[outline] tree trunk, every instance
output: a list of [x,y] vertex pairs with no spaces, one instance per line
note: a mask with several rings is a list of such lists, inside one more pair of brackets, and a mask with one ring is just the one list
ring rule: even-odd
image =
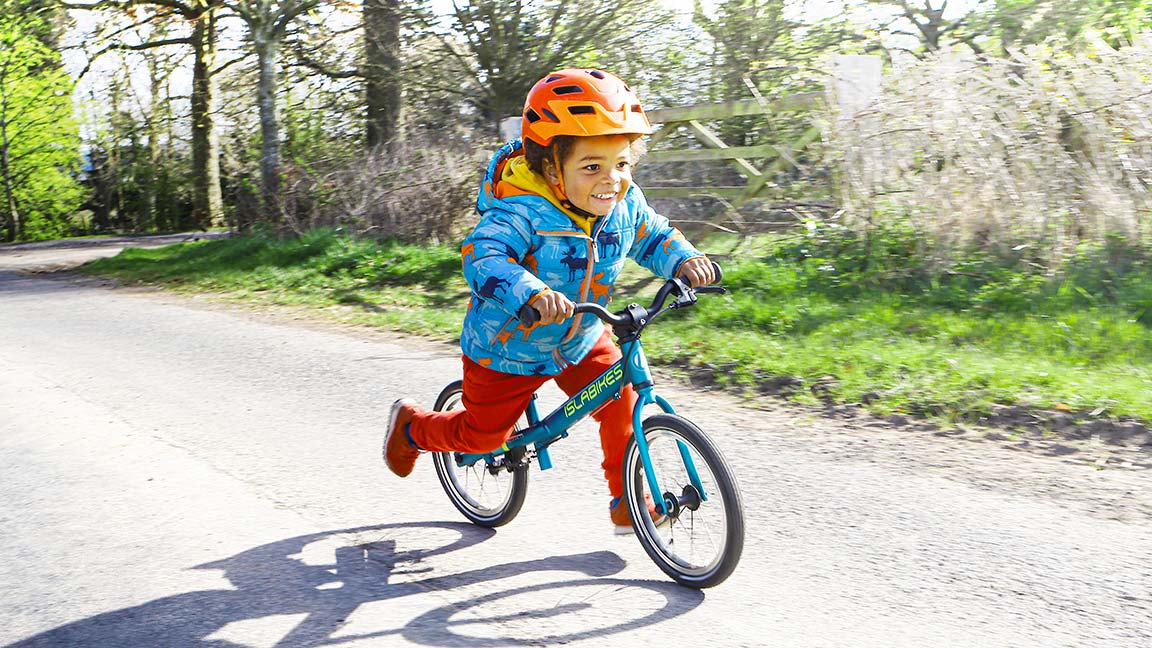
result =
[[152,232],[157,230],[158,194],[160,179],[159,175],[162,162],[162,157],[160,137],[161,123],[160,107],[162,100],[163,80],[160,75],[159,62],[149,56],[146,60],[150,75],[150,105],[145,121],[149,170],[140,180],[143,192],[143,199],[133,226],[133,232]]
[[[0,128],[0,175],[3,179],[5,195],[5,206],[7,226],[5,230],[5,242],[11,242],[16,241],[20,235],[21,222],[18,204],[13,187],[9,154],[10,147],[6,129]],[[0,118],[4,114],[0,112]],[[4,123],[0,121],[0,127]]]
[[193,220],[201,229],[224,225],[224,214],[220,175],[220,143],[215,121],[216,98],[213,71],[216,55],[216,18],[214,8],[208,8],[195,21],[192,39],[194,48],[193,83],[191,100],[192,134],[192,157],[194,182],[193,205]]
[[261,209],[264,219],[271,223],[279,221],[276,202],[279,195],[281,163],[280,130],[275,101],[277,85],[276,70],[276,61],[279,44],[278,40],[274,35],[267,33],[252,34],[258,61],[258,104],[262,142],[261,171]]
[[363,0],[363,19],[365,38],[366,119],[366,142],[369,148],[388,146],[396,139],[401,103],[400,57],[400,29],[401,17],[399,0]]

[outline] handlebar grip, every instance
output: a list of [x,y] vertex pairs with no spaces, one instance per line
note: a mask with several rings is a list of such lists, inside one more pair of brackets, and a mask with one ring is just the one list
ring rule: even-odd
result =
[[526,303],[520,309],[518,313],[518,317],[525,326],[530,326],[536,323],[540,320],[540,314],[538,310],[531,305]]
[[719,264],[715,261],[711,261],[715,275],[714,284],[720,284],[723,279],[723,272]]

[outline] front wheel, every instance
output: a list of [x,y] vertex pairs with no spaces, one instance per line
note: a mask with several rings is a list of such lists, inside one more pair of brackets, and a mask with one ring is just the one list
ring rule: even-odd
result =
[[[521,460],[524,449],[520,448],[488,461],[479,461],[469,466],[458,466],[454,452],[433,452],[434,467],[441,484],[453,504],[468,520],[477,525],[487,527],[497,527],[506,524],[516,517],[524,502],[528,485],[528,465]],[[434,409],[439,412],[462,408],[462,381],[455,381],[443,389],[436,402]]]
[[[649,515],[632,515],[633,528],[643,548],[660,569],[680,584],[695,588],[707,588],[721,583],[732,573],[740,559],[744,538],[744,522],[742,505],[736,481],[723,457],[709,437],[693,423],[676,415],[658,414],[643,421],[643,430],[656,480],[663,493],[651,493],[639,447],[634,438],[628,443],[623,464],[624,488],[632,511],[646,511],[645,495],[650,495],[654,501],[665,500],[669,511],[668,520],[657,525]],[[693,465],[699,478],[698,483],[691,478],[688,465]]]

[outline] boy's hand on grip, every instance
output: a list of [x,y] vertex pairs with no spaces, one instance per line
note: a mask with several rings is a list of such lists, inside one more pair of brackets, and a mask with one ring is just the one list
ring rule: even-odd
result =
[[538,311],[540,316],[539,323],[543,325],[560,323],[570,318],[574,313],[574,303],[561,293],[551,290],[545,290],[537,295],[531,302],[531,306]]
[[717,279],[713,263],[705,256],[700,256],[689,259],[682,264],[679,271],[678,276],[688,281],[692,288],[697,288],[703,286],[712,285]]

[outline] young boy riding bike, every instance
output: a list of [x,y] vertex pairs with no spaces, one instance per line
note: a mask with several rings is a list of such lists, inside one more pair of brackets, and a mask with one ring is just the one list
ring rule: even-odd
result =
[[[574,301],[606,304],[627,256],[663,278],[680,276],[696,287],[715,281],[712,263],[648,205],[640,189],[630,183],[635,141],[652,129],[637,97],[619,77],[596,69],[564,69],[542,78],[529,92],[523,113],[522,137],[503,146],[490,161],[477,203],[482,219],[462,244],[463,272],[473,292],[460,336],[463,355],[463,409],[430,413],[406,398],[393,403],[384,444],[385,463],[401,478],[410,474],[421,451],[487,453],[503,444],[538,388],[550,379],[571,396],[622,357],[601,321],[591,314],[573,317]],[[622,460],[632,429],[632,413],[637,397],[630,386],[592,416],[599,422],[605,474],[611,495],[610,516],[619,533],[631,532],[631,520],[622,493]],[[529,327],[517,315],[526,303],[539,311],[539,322]],[[660,522],[652,501],[648,513]]]

